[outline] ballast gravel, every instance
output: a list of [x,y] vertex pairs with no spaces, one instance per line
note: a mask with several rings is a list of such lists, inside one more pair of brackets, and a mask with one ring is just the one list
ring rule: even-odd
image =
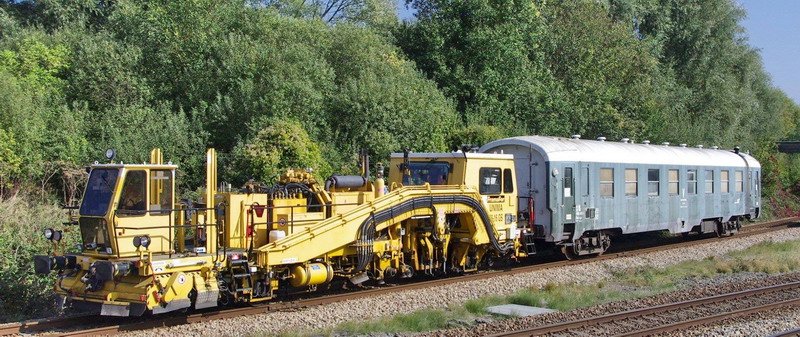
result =
[[767,336],[800,328],[800,306],[792,306],[773,311],[758,313],[715,323],[715,326],[702,326],[671,334],[666,334],[661,336],[678,337],[738,337],[761,336]]
[[[732,251],[745,249],[758,243],[767,241],[780,242],[800,239],[800,228],[789,228],[785,230],[726,240],[722,246],[719,242],[700,243],[689,248],[681,248],[655,252],[642,255],[586,263],[578,265],[552,268],[520,274],[499,276],[487,279],[468,281],[430,288],[369,297],[302,309],[296,311],[267,313],[186,325],[139,331],[127,335],[132,336],[163,336],[167,335],[200,336],[274,335],[291,331],[325,329],[350,321],[360,321],[416,311],[427,308],[443,308],[453,304],[460,304],[475,298],[496,295],[507,295],[523,288],[535,287],[540,288],[547,284],[594,284],[602,280],[612,279],[616,273],[632,268],[647,266],[661,268],[685,261],[700,260],[713,256],[720,256]],[[440,330],[436,335],[449,334]],[[466,336],[465,331],[460,331],[459,336]],[[473,328],[467,330],[477,331]]]
[[[722,274],[712,278],[697,278],[685,280],[678,290],[648,297],[612,302],[565,312],[556,312],[533,316],[494,321],[466,328],[462,327],[425,333],[417,336],[458,337],[483,336],[508,331],[513,331],[523,327],[532,327],[570,321],[634,309],[642,308],[712,296],[731,292],[740,291],[762,287],[800,281],[800,273],[773,275],[762,273],[737,273],[735,274]],[[735,330],[736,328],[724,330],[718,326],[725,323],[716,323],[699,331],[703,333],[721,331],[741,331],[743,336],[757,336],[762,334],[747,334],[747,329]],[[676,336],[695,336],[695,334],[679,334]],[[715,336],[729,336],[725,333]],[[731,325],[739,321],[732,320]]]

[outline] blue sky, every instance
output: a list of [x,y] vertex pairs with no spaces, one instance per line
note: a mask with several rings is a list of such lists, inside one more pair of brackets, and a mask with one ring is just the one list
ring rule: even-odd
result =
[[[751,45],[760,50],[765,69],[771,76],[774,85],[782,90],[797,103],[800,104],[800,0],[736,0],[747,12],[747,18],[741,23],[745,29]],[[401,19],[413,19],[413,12],[405,7],[405,0],[396,0],[398,5],[398,13]]]
[[782,90],[797,103],[800,104],[800,17],[800,1],[796,0],[736,0],[747,12],[748,17],[741,23],[744,27],[749,38],[750,45],[759,48],[766,71],[771,75],[774,85]]

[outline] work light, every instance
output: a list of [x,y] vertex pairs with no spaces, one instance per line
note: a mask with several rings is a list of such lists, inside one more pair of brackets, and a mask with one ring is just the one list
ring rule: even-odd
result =
[[48,240],[52,240],[55,232],[52,228],[48,228],[44,230],[44,234],[46,239]]

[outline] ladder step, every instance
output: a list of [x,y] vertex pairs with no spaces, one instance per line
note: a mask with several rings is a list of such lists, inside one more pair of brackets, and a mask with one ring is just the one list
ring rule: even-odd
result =
[[236,291],[239,292],[252,291],[252,287],[249,287],[245,288],[237,288]]
[[230,261],[230,264],[233,265],[247,264],[248,262],[248,260],[246,259],[242,259],[238,260]]
[[241,278],[250,277],[253,275],[249,273],[244,273],[246,274],[233,274],[233,278]]

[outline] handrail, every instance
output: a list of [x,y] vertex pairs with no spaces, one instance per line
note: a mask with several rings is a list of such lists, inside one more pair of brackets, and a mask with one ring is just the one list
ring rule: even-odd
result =
[[[114,233],[117,233],[117,229],[128,230],[163,229],[169,229],[168,246],[170,248],[167,253],[171,259],[175,247],[175,243],[173,239],[173,233],[174,229],[183,228],[189,228],[212,227],[216,228],[213,235],[219,235],[215,232],[220,228],[219,223],[203,223],[180,225],[172,224],[176,216],[186,216],[187,212],[206,211],[217,212],[217,208],[203,207],[193,207],[191,208],[176,208],[152,210],[128,210],[116,209],[113,211],[112,222]],[[157,215],[168,215],[168,225],[164,226],[152,226],[145,228],[118,226],[118,220],[121,214],[123,217],[131,215],[135,216],[139,215],[158,213]],[[227,251],[225,243],[223,241],[223,250]],[[212,235],[207,230],[205,235]],[[117,256],[119,256],[119,249],[117,249]]]
[[[360,203],[324,203],[322,204],[290,205],[277,206],[254,204],[247,204],[244,206],[248,207],[248,214],[252,214],[253,210],[264,210],[287,209],[290,211],[289,218],[284,224],[289,226],[289,234],[293,233],[293,226],[296,224],[312,223],[317,222],[326,218],[321,219],[301,220],[294,220],[294,208],[313,208],[317,207],[324,208],[336,206],[357,206],[362,204]],[[281,222],[277,221],[255,222],[255,217],[251,216],[247,216],[247,226],[253,230],[257,227],[263,226],[267,226],[275,224],[281,224]]]

